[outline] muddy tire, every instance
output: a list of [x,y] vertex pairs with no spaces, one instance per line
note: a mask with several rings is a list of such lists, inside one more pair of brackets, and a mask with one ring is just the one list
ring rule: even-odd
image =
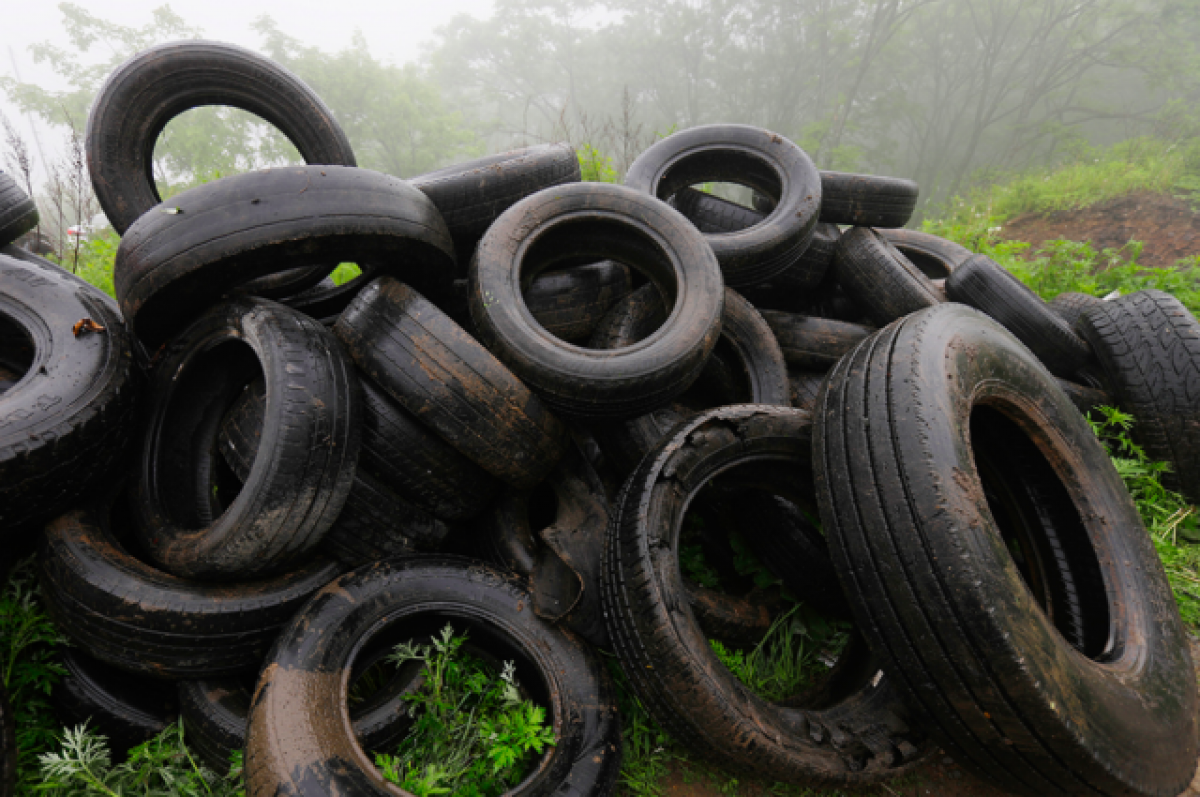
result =
[[307,163],[349,166],[357,165],[351,146],[328,106],[299,78],[275,62],[243,48],[214,42],[186,41],[154,46],[133,56],[112,72],[94,99],[85,134],[87,160],[93,187],[103,210],[116,232],[123,236],[136,220],[161,201],[153,179],[152,158],[159,135],[169,121],[190,109],[204,105],[228,105],[253,113],[279,129],[296,147]]
[[[1195,767],[1197,698],[1185,634],[1157,553],[1113,464],[1089,427],[1040,362],[1011,334],[981,313],[960,305],[946,305],[913,315],[877,333],[835,367],[818,408],[814,455],[823,526],[859,628],[924,726],[955,760],[1009,791],[1026,794],[1172,795],[1186,787]],[[1073,646],[1058,629],[1062,615],[1043,608],[1036,580],[1017,562],[971,451],[977,425],[987,423],[1005,441],[1024,441],[1047,473],[1040,504],[1059,513],[1058,535],[1082,600],[1084,639]]]
[[[466,630],[474,644],[502,660],[515,660],[518,677],[536,703],[544,706],[556,740],[533,773],[509,793],[513,795],[560,794],[569,797],[612,794],[620,766],[620,727],[606,670],[579,639],[550,625],[528,609],[533,598],[521,582],[488,566],[452,557],[418,557],[388,560],[349,573],[315,596],[281,635],[263,671],[252,704],[246,763],[249,795],[385,795],[395,793],[349,733],[346,704],[349,677],[357,647],[383,627],[398,642],[438,630],[452,618],[459,634]],[[299,691],[312,697],[302,702],[294,700]]]
[[62,665],[67,672],[54,687],[52,701],[57,721],[66,728],[73,728],[86,723],[90,729],[104,736],[115,760],[122,761],[129,749],[156,736],[179,718],[179,708],[174,684],[128,673],[112,667],[77,650],[68,649],[62,655]]
[[913,181],[901,178],[822,171],[819,175],[823,194],[819,220],[824,223],[884,228],[904,227],[911,218],[919,198],[919,186]]
[[1091,355],[1088,343],[1075,333],[1067,322],[1057,314],[1035,293],[997,263],[983,255],[976,255],[961,264],[947,280],[946,289],[949,299],[977,308],[996,320],[1032,350],[1053,374],[1069,378],[1086,364]]
[[38,225],[39,219],[37,207],[33,201],[12,176],[0,170],[0,246],[8,245]]
[[796,709],[768,703],[747,690],[715,656],[682,597],[677,552],[682,521],[692,498],[714,475],[747,463],[808,467],[811,459],[809,414],[791,409],[744,405],[708,411],[681,426],[649,454],[626,483],[609,532],[604,569],[605,611],[613,644],[633,690],[665,730],[707,760],[766,779],[836,786],[858,785],[889,778],[922,756],[923,732],[906,724],[888,678],[873,678],[871,671],[827,707]]
[[876,231],[868,227],[856,227],[843,235],[839,242],[832,269],[834,276],[849,297],[878,326],[883,326],[896,319],[943,302],[945,297],[927,276]]
[[1058,295],[1048,303],[1048,307],[1061,318],[1073,330],[1077,329],[1080,320],[1087,310],[1102,303],[1102,299],[1086,294],[1075,292],[1067,292]]
[[[133,498],[140,541],[152,558],[170,572],[184,577],[220,580],[253,578],[289,569],[318,546],[342,509],[351,488],[360,447],[360,388],[352,365],[328,331],[311,318],[267,300],[243,298],[214,307],[176,339],[151,380],[149,405]],[[265,378],[266,419],[250,474],[232,504],[206,512],[197,497],[197,483],[207,492],[212,470],[198,465],[213,447],[223,414],[249,381]]]
[[256,278],[295,268],[299,264],[325,264],[330,270],[341,261],[375,266],[380,274],[397,274],[432,295],[448,292],[454,276],[453,246],[444,222],[430,199],[403,180],[367,170],[336,166],[307,166],[265,170],[229,177],[185,191],[139,218],[122,238],[114,266],[114,283],[122,311],[139,338],[152,350],[234,288]]
[[379,388],[466,457],[497,478],[519,489],[530,489],[547,475],[565,452],[568,436],[566,428],[530,390],[507,368],[435,306],[407,285],[386,277],[366,286],[333,328],[358,365]]
[[653,144],[632,163],[625,177],[625,186],[666,201],[686,187],[710,180],[736,182],[763,192],[778,203],[757,225],[735,232],[715,233],[704,236],[716,256],[726,285],[737,287],[762,283],[796,265],[811,241],[822,201],[821,180],[809,156],[792,142],[765,129],[742,125],[705,125],[678,132]]
[[827,371],[860,342],[875,331],[872,327],[829,319],[770,311],[762,311],[762,316],[776,339],[789,368],[814,371]]
[[328,560],[318,560],[282,577],[232,586],[193,583],[167,574],[130,555],[110,534],[107,518],[94,511],[73,511],[48,524],[40,555],[41,583],[48,610],[57,625],[72,641],[91,655],[128,672],[178,679],[237,673],[256,666],[283,625],[314,592],[339,574],[338,567]]
[[[481,341],[543,400],[561,414],[576,417],[633,417],[669,402],[696,379],[719,337],[723,297],[720,270],[705,240],[686,219],[665,204],[621,186],[589,183],[567,186],[530,197],[513,207],[493,225],[479,245],[471,270],[470,311]],[[588,350],[562,341],[534,322],[522,299],[522,287],[545,269],[608,258],[615,259],[643,273],[672,304],[672,313],[650,342],[619,352]]]
[[605,261],[559,271],[544,273],[536,278],[524,292],[523,298],[534,320],[552,335],[568,342],[579,343],[588,340],[601,320],[616,303],[632,292],[632,283],[628,269],[618,263]]
[[1183,494],[1190,502],[1200,502],[1200,323],[1177,299],[1162,291],[1146,290],[1101,303],[1085,311],[1078,328],[1098,358],[1118,405],[1136,417],[1131,438],[1144,448],[1151,460],[1169,462],[1173,469],[1160,477],[1164,485]]
[[945,280],[962,263],[974,255],[972,251],[958,244],[935,235],[919,231],[900,228],[878,229],[879,235],[890,243],[903,254],[923,273],[932,280]]
[[[44,521],[111,486],[125,467],[131,439],[137,426],[138,380],[134,367],[130,336],[113,304],[96,289],[59,276],[55,271],[0,255],[0,366],[17,378],[0,396],[0,536]],[[73,327],[89,318],[101,329],[74,334]]]

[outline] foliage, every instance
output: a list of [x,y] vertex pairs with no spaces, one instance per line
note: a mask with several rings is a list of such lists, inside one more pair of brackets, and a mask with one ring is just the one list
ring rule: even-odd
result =
[[388,659],[397,665],[416,660],[424,663],[425,684],[415,694],[405,695],[416,723],[394,754],[376,753],[375,760],[387,780],[420,797],[442,794],[488,797],[501,794],[519,782],[547,747],[554,745],[553,729],[546,726],[546,710],[521,696],[513,662],[506,662],[498,675],[482,661],[461,650],[468,636],[455,634],[449,623],[427,646],[410,642],[399,645]]
[[111,228],[106,228],[92,234],[80,244],[77,252],[66,253],[63,258],[49,258],[58,261],[59,265],[110,295],[116,297],[113,279],[113,269],[120,238]]
[[577,154],[580,164],[582,182],[592,182],[621,183],[621,178],[613,164],[611,157],[607,156],[590,143],[584,142],[577,147]]

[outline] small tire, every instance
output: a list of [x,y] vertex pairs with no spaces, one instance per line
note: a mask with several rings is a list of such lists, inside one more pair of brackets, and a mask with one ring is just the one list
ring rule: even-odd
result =
[[878,229],[879,234],[903,254],[923,273],[932,280],[944,280],[961,264],[975,254],[968,249],[954,242],[929,233],[901,228]]
[[1057,296],[1048,303],[1049,308],[1061,318],[1072,330],[1076,330],[1085,312],[1090,308],[1101,304],[1103,300],[1090,295],[1076,292],[1065,292]]
[[0,246],[8,245],[36,227],[39,222],[39,214],[34,202],[12,176],[0,169]]
[[665,201],[689,186],[709,180],[724,180],[750,186],[768,195],[778,203],[757,225],[735,232],[709,234],[705,236],[721,268],[725,283],[734,288],[764,282],[792,267],[800,260],[811,240],[822,204],[821,178],[808,155],[792,142],[765,129],[743,125],[705,125],[674,133],[650,146],[632,163],[625,177],[625,186]]
[[823,171],[819,175],[823,194],[819,221],[835,224],[883,228],[901,228],[908,223],[916,207],[919,196],[919,186],[913,181],[901,178]]
[[822,318],[765,310],[760,313],[777,340],[788,367],[798,370],[827,371],[860,342],[876,330],[872,327]]
[[632,292],[632,283],[628,268],[610,260],[564,270],[544,273],[537,277],[523,293],[524,301],[535,321],[552,335],[567,342],[580,343],[589,339],[598,324],[616,303]]
[[927,276],[876,231],[869,227],[856,227],[843,235],[839,242],[832,269],[834,277],[849,297],[878,326],[883,326],[896,319],[943,302],[946,297]]
[[[620,768],[621,740],[614,695],[604,667],[574,635],[555,629],[527,608],[533,598],[519,580],[483,564],[453,557],[431,556],[388,560],[348,573],[314,597],[279,638],[261,676],[253,699],[246,757],[247,787],[250,795],[396,795],[353,738],[345,715],[349,676],[358,647],[383,628],[403,640],[406,627],[412,637],[438,629],[451,618],[474,643],[500,659],[516,661],[516,673],[535,701],[546,707],[547,722],[556,738],[536,769],[508,795],[560,794],[566,797],[601,797],[613,793]],[[326,642],[310,644],[315,632]],[[309,696],[302,702],[294,698],[299,692]]]

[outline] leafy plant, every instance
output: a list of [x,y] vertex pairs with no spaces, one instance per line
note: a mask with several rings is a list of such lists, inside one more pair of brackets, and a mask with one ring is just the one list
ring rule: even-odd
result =
[[394,754],[376,753],[375,760],[385,778],[419,797],[444,794],[484,797],[498,795],[520,782],[547,746],[554,746],[553,728],[546,727],[546,710],[521,696],[513,662],[506,662],[498,674],[481,660],[461,650],[468,636],[456,634],[449,623],[427,646],[410,642],[398,645],[388,659],[398,666],[414,660],[423,662],[424,686],[414,694],[405,696],[416,724]]
[[577,149],[577,156],[580,162],[582,181],[589,182],[620,183],[621,179],[611,159],[594,146],[586,142],[579,145]]

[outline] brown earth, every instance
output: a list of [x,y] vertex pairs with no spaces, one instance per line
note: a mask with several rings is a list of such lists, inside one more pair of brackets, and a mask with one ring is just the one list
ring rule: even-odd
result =
[[1171,266],[1181,258],[1200,255],[1200,216],[1186,201],[1167,195],[1143,192],[1128,195],[1082,209],[1057,211],[1047,214],[1024,214],[1008,222],[999,233],[1003,239],[1030,242],[1032,254],[1046,241],[1062,238],[1077,241],[1089,241],[1098,252],[1107,248],[1119,249],[1133,239],[1144,244],[1139,262],[1145,266],[1162,267]]

